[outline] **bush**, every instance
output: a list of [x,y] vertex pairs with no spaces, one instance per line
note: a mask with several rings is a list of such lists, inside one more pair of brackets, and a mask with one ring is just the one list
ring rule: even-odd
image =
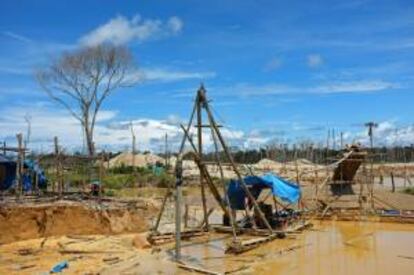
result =
[[169,186],[173,186],[174,182],[174,177],[168,174],[164,173],[159,176],[158,177],[156,186],[162,188],[167,188]]
[[134,184],[134,179],[133,175],[123,174],[117,174],[119,175],[114,175],[106,176],[103,181],[103,184],[105,188],[113,189],[118,190],[124,187],[132,187]]
[[414,187],[408,187],[404,189],[403,192],[407,194],[414,195]]
[[114,190],[110,189],[105,191],[105,196],[112,197],[116,196],[115,195],[115,194]]

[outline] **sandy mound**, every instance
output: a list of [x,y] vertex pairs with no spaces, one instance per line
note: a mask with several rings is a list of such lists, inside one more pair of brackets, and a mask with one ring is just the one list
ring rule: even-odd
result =
[[125,152],[109,160],[109,167],[113,168],[114,167],[118,167],[123,165],[128,166],[145,167],[149,165],[153,165],[157,163],[157,162],[164,163],[166,162],[163,158],[153,154],[135,154],[135,156],[131,153],[127,152]]
[[152,205],[145,206],[143,205],[115,207],[102,207],[104,208],[92,207],[82,203],[66,202],[46,203],[39,205],[19,205],[0,207],[0,243],[6,243],[20,240],[52,236],[59,236],[73,234],[81,235],[88,234],[115,234],[131,232],[142,232],[148,230],[149,226],[147,223],[149,216],[155,214],[155,209]]
[[268,159],[264,158],[254,165],[254,168],[261,170],[277,170],[281,168],[283,164],[276,161],[275,161]]
[[315,164],[311,161],[307,159],[303,158],[299,159],[297,161],[299,165],[313,165]]

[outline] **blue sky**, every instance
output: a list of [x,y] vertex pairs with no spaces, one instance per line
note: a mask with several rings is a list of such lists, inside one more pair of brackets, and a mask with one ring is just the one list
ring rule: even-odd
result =
[[65,51],[70,51],[82,46],[105,42],[127,45],[132,51],[136,62],[144,77],[138,86],[116,92],[105,103],[98,127],[96,140],[100,147],[126,147],[129,143],[127,130],[118,126],[134,121],[136,134],[142,148],[156,150],[163,135],[168,132],[172,140],[178,140],[180,133],[175,123],[188,117],[194,95],[200,83],[204,83],[214,108],[225,125],[229,127],[225,133],[234,146],[253,147],[272,142],[291,142],[308,139],[318,142],[325,140],[329,128],[335,128],[336,133],[344,132],[348,143],[354,140],[366,142],[364,122],[372,120],[381,124],[377,131],[378,143],[390,145],[398,143],[411,144],[414,137],[413,119],[414,85],[414,1],[380,1],[360,0],[338,1],[90,1],[12,1],[2,0],[0,6],[0,138],[13,142],[15,133],[26,130],[24,116],[30,116],[32,121],[32,147],[47,149],[53,136],[58,135],[67,147],[75,147],[82,143],[79,127],[61,107],[49,100],[36,83],[32,72]]

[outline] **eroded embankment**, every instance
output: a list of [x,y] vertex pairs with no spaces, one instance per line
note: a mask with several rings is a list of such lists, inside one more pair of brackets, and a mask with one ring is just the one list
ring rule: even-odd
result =
[[102,205],[79,202],[64,202],[60,202],[40,204],[41,205],[28,204],[5,206],[0,206],[0,244],[5,243],[28,239],[52,236],[98,234],[114,234],[134,232],[142,232],[148,230],[149,226],[149,216],[153,215],[156,211],[153,205],[146,203],[133,203],[113,205],[110,204]]

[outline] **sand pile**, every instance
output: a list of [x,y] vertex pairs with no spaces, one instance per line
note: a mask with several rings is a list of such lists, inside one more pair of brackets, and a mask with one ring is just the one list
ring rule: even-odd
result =
[[264,158],[254,165],[254,168],[260,170],[269,170],[273,171],[281,169],[281,168],[283,165],[282,163],[268,159]]
[[164,158],[158,156],[153,154],[135,154],[135,157],[132,153],[128,152],[125,152],[109,160],[109,167],[113,168],[114,167],[118,167],[124,165],[124,166],[128,166],[145,167],[149,165],[153,165],[157,163],[157,162],[164,163],[166,163],[165,162]]

